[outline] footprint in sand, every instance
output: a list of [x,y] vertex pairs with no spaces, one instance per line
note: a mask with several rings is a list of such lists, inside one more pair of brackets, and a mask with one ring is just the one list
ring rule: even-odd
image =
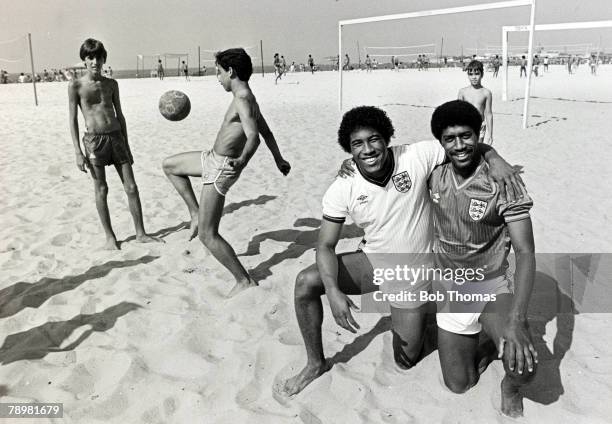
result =
[[67,245],[72,239],[72,235],[69,233],[63,233],[53,237],[50,242],[52,246],[61,247]]
[[296,346],[302,345],[303,343],[301,336],[298,329],[289,328],[285,328],[276,333],[275,336],[279,341],[281,343],[285,345]]
[[416,417],[412,416],[401,409],[394,408],[392,409],[385,409],[380,411],[380,416],[383,422],[388,423],[401,423],[416,422]]

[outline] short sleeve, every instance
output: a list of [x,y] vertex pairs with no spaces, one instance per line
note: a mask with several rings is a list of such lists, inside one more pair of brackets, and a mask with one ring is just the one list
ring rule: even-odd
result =
[[322,200],[323,215],[323,219],[337,223],[344,223],[349,214],[349,210],[347,198],[348,198],[348,189],[341,179],[337,178],[330,186],[325,193]]
[[529,211],[533,206],[533,201],[526,191],[527,190],[523,189],[523,197],[515,202],[502,202],[500,199],[497,206],[499,215],[503,217],[506,223],[525,219],[530,217]]
[[416,143],[413,145],[417,150],[418,155],[419,159],[423,160],[427,165],[427,172],[429,176],[436,166],[443,164],[446,160],[445,152],[443,148],[440,143],[436,140],[429,140]]

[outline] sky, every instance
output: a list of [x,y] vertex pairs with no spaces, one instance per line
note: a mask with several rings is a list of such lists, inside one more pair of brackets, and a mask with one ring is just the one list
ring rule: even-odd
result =
[[[212,59],[212,54],[204,51],[240,46],[254,48],[249,50],[256,64],[261,63],[260,40],[263,44],[264,64],[271,65],[273,53],[283,54],[288,62],[304,62],[311,53],[317,62],[324,62],[324,58],[337,54],[338,36],[337,24],[339,20],[485,3],[467,0],[193,0],[172,1],[131,0],[2,0],[0,17],[0,68],[13,72],[29,71],[25,35],[31,32],[36,72],[80,63],[78,54],[81,43],[90,36],[102,41],[108,52],[107,64],[116,69],[135,69],[137,54],[188,53],[191,66],[197,63],[199,45],[202,59]],[[529,6],[506,9],[349,26],[343,32],[344,50],[355,62],[366,53],[364,47],[434,45],[424,49],[445,55],[472,54],[474,50],[501,44],[501,25],[529,24]],[[537,0],[536,22],[541,24],[612,19],[611,0]],[[555,45],[562,49],[581,49],[585,42],[612,52],[612,27],[602,29],[541,32],[536,33],[535,45]],[[527,34],[512,34],[509,41],[513,45],[527,45]],[[422,51],[415,48],[401,51],[415,53]],[[399,50],[382,52],[391,54]],[[6,42],[18,37],[16,42]]]

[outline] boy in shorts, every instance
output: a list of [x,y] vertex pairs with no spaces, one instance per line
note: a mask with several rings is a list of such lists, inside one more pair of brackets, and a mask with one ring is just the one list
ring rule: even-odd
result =
[[[501,409],[504,414],[514,417],[522,415],[523,409],[519,388],[534,377],[537,356],[527,325],[527,309],[533,285],[535,270],[534,239],[529,211],[533,203],[525,191],[517,202],[501,200],[499,187],[490,178],[489,165],[482,160],[478,135],[482,119],[478,110],[468,102],[457,100],[440,105],[432,115],[431,130],[444,149],[449,162],[437,167],[430,176],[429,184],[434,214],[436,239],[434,248],[436,269],[461,271],[462,278],[439,282],[446,304],[440,305],[437,315],[439,353],[444,382],[454,393],[463,393],[475,385],[488,362],[478,359],[479,332],[483,330],[494,341],[498,351],[498,358],[502,358],[506,373],[501,385]],[[516,260],[514,295],[510,292],[506,274],[510,245],[514,249]],[[468,279],[466,270],[473,270]]]
[[[233,97],[225,116],[212,149],[208,151],[195,151],[182,153],[166,158],[163,162],[163,170],[188,207],[191,218],[191,240],[197,236],[219,262],[232,273],[236,283],[228,295],[231,296],[244,289],[257,285],[239,261],[232,247],[218,232],[226,194],[256,151],[260,142],[259,135],[261,133],[275,160],[276,166],[283,175],[287,175],[291,168],[289,163],[282,157],[273,134],[260,111],[258,104],[248,82],[252,74],[252,61],[243,48],[235,48],[216,53],[217,78],[225,91],[232,93]],[[203,186],[199,206],[188,177],[202,177]]]
[[493,139],[492,135],[493,131],[492,96],[491,91],[482,86],[481,82],[484,74],[484,68],[482,62],[477,60],[473,60],[467,65],[466,70],[470,85],[459,90],[458,95],[458,100],[463,100],[472,104],[479,112],[484,119],[479,134],[478,142],[483,142],[489,145],[493,144]]
[[[80,47],[80,57],[88,70],[81,78],[72,80],[68,86],[69,108],[69,123],[76,156],[76,167],[84,173],[88,168],[94,181],[96,206],[106,237],[104,248],[110,250],[119,249],[116,237],[112,229],[107,200],[108,188],[106,180],[105,166],[114,165],[124,186],[136,231],[136,241],[141,242],[162,241],[146,234],[144,227],[140,199],[132,168],[133,159],[128,142],[126,123],[121,107],[117,81],[103,76],[103,66],[106,61],[107,53],[101,41],[89,38]],[[79,143],[78,112],[80,106],[87,130],[83,137],[84,155]]]

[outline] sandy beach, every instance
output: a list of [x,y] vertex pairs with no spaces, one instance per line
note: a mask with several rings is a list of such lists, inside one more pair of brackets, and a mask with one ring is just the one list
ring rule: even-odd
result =
[[[335,142],[341,115],[338,109],[337,72],[289,74],[275,86],[273,75],[252,75],[251,86],[283,153],[293,167],[288,177],[282,177],[263,143],[227,197],[220,232],[235,249],[244,265],[260,280],[260,286],[226,300],[232,277],[196,239],[188,243],[188,210],[160,169],[163,158],[178,152],[211,148],[231,96],[223,91],[215,77],[118,80],[147,230],[166,244],[137,244],[124,190],[113,168],[107,170],[111,219],[121,245],[119,252],[100,251],[104,238],[95,207],[91,178],[76,169],[68,124],[67,82],[38,84],[39,107],[34,106],[31,84],[0,85],[0,268],[0,402],[62,402],[65,418],[46,422],[79,423],[502,423],[514,421],[501,415],[499,384],[503,375],[502,363],[494,361],[471,391],[459,396],[444,387],[436,350],[410,371],[400,371],[393,362],[389,316],[363,313],[355,316],[363,329],[356,337],[335,325],[325,299],[324,348],[334,367],[290,401],[273,396],[273,385],[297,372],[305,364],[305,354],[293,307],[293,288],[297,272],[313,263],[323,195],[346,155]],[[590,76],[586,64],[571,76],[559,65],[533,82],[529,129],[521,129],[523,87],[517,66],[510,69],[509,102],[501,102],[501,81],[487,72],[482,83],[493,91],[494,146],[508,162],[523,167],[523,177],[535,205],[531,213],[537,253],[612,253],[611,197],[612,65],[600,66],[597,77]],[[572,299],[546,271],[545,259],[539,267],[529,317],[540,360],[540,371],[525,392],[523,423],[604,423],[612,421],[612,315],[583,307],[570,314]],[[345,74],[344,108],[368,103],[385,109],[396,127],[394,145],[432,139],[428,122],[435,106],[453,98],[469,81],[459,69],[432,69],[427,72],[379,70],[370,74],[356,70]],[[192,113],[182,122],[168,122],[160,114],[156,103],[165,90],[183,90],[191,98]],[[355,225],[347,225],[337,252],[355,250],[362,234]],[[592,271],[600,275],[611,268],[609,259]],[[595,296],[588,286],[581,295],[582,300]],[[202,183],[193,178],[194,189],[199,193]],[[597,293],[612,294],[609,288],[600,286]]]

